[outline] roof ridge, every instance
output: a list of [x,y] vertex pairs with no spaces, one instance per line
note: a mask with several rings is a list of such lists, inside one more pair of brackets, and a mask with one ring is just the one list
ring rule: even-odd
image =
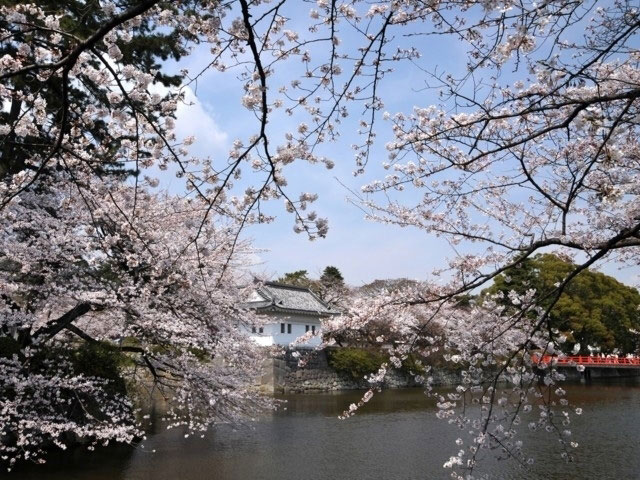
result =
[[264,282],[263,285],[265,286],[269,286],[285,288],[289,289],[296,290],[308,291],[313,293],[309,287],[305,287],[294,285],[277,282],[271,281],[267,282]]
[[258,291],[264,292],[262,296],[270,300],[270,307],[257,307],[260,308],[272,308],[311,312],[322,315],[331,315],[340,314],[340,311],[334,306],[325,301],[310,288],[292,285],[276,282],[264,282],[258,287]]

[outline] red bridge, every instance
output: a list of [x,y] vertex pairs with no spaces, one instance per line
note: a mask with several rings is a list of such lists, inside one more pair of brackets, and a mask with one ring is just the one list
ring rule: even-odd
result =
[[553,363],[558,366],[573,367],[580,365],[587,367],[612,368],[633,368],[640,369],[640,357],[636,356],[630,357],[616,357],[584,356],[580,355],[568,356],[541,355],[534,354],[532,357],[534,363],[548,365]]

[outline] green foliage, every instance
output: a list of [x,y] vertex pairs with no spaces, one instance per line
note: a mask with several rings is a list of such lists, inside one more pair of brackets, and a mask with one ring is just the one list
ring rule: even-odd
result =
[[[183,77],[179,75],[168,75],[162,72],[161,64],[170,58],[177,60],[187,53],[184,42],[177,41],[177,35],[174,30],[160,29],[150,20],[142,18],[140,24],[130,29],[133,38],[127,42],[117,42],[123,56],[122,63],[134,65],[144,71],[155,71],[154,81],[167,86],[179,86]],[[89,38],[112,18],[105,11],[100,0],[39,0],[34,3],[50,14],[60,16],[60,28],[69,35],[62,35],[59,46],[62,52],[70,52],[77,46],[78,40]],[[42,138],[25,137],[23,142],[12,134],[0,146],[0,179],[9,174],[14,174],[28,167],[31,158],[42,153]],[[45,82],[35,82],[29,74],[12,77],[11,86],[36,93],[46,100],[47,115],[56,121],[60,121],[65,96],[62,75],[53,75]],[[101,90],[85,76],[81,82],[72,82],[67,85],[68,104],[75,106],[67,114],[73,119],[91,104],[110,108],[105,92]],[[110,141],[112,152],[120,148],[120,141],[113,141],[106,121],[96,118],[89,123],[83,122],[87,137],[91,137],[94,143],[99,143],[106,147]],[[0,46],[0,56],[15,56],[17,46],[22,43],[37,46],[42,40],[34,34],[37,29],[26,28],[16,34],[11,41],[3,42]],[[110,161],[109,153],[95,163],[95,168],[102,173],[125,176],[138,173]],[[0,122],[14,123],[25,106],[22,101],[13,98],[9,108],[0,109]],[[107,44],[98,41],[92,48],[103,56],[107,56]],[[25,2],[16,0],[0,0],[0,6],[12,7]],[[105,67],[94,58],[90,64],[99,70]],[[150,111],[146,114],[151,118],[159,118],[159,112]],[[9,25],[0,15],[0,27],[5,28]],[[172,8],[168,2],[164,8]]]
[[93,343],[84,343],[71,352],[71,358],[74,371],[77,373],[109,380],[109,386],[106,390],[115,393],[126,393],[126,386],[123,378],[121,374],[121,366],[126,363],[127,359],[126,355],[119,351],[117,347],[100,342]]
[[[103,388],[107,396],[126,395],[127,391],[124,379],[121,374],[121,368],[129,358],[116,347],[99,342],[85,343],[78,345],[68,343],[64,344],[43,345],[31,351],[31,356],[26,357],[20,349],[19,343],[9,336],[0,336],[0,358],[16,355],[21,359],[22,367],[22,374],[27,376],[34,375],[48,376],[52,374],[72,377],[79,375],[103,379],[108,381]],[[108,412],[104,412],[97,398],[63,388],[57,393],[58,397],[52,405],[52,409],[58,409],[74,421],[81,421],[89,417],[103,421],[108,421]],[[0,396],[10,400],[15,398],[17,392],[11,388],[7,388],[0,381]]]
[[476,300],[475,296],[473,295],[468,294],[464,294],[462,295],[458,295],[455,299],[455,306],[459,308],[466,309],[468,309],[472,307]]
[[[550,320],[551,326],[565,333],[568,339],[566,346],[568,352],[577,342],[581,345],[580,353],[587,353],[586,346],[600,347],[603,352],[610,352],[617,348],[621,353],[635,352],[638,348],[638,337],[629,330],[640,330],[640,293],[634,288],[625,285],[605,274],[589,270],[580,273],[569,283],[551,311]],[[507,295],[510,290],[522,294],[531,289],[535,289],[541,306],[548,307],[553,299],[557,283],[563,281],[577,266],[552,254],[541,254],[525,261],[520,266],[511,269],[503,275],[499,275],[492,286],[483,292],[483,295],[502,293],[504,296],[501,301],[504,305],[510,305]]]
[[326,285],[344,285],[344,278],[340,271],[337,267],[333,266],[326,266],[320,278],[320,282]]
[[301,287],[308,288],[324,301],[330,304],[339,305],[342,298],[346,295],[347,289],[342,275],[339,269],[334,266],[326,266],[323,272],[319,279],[310,278],[307,270],[300,270],[286,273],[278,279],[278,282]]
[[[116,346],[101,342],[84,342],[80,344],[61,344],[42,346],[36,350],[29,362],[25,362],[25,366],[35,373],[50,368],[50,364],[55,364],[62,359],[69,360],[72,374],[99,378],[110,381],[106,391],[110,393],[126,394],[126,386],[121,371],[123,366],[127,365],[130,361],[129,357]],[[8,338],[0,336],[0,344],[2,339]]]
[[345,375],[357,380],[361,379],[366,375],[376,372],[384,362],[388,361],[388,357],[382,353],[371,350],[356,348],[340,348],[328,352],[329,360],[329,365],[340,374]]
[[278,282],[282,283],[310,288],[317,290],[323,287],[327,288],[329,287],[344,286],[344,278],[339,269],[334,266],[326,266],[319,280],[310,278],[307,270],[299,270],[286,273],[278,279]]
[[281,276],[278,280],[279,283],[304,287],[308,287],[313,281],[308,277],[308,272],[305,270],[299,270],[297,271],[285,273],[282,277]]
[[425,373],[425,368],[422,361],[419,361],[417,357],[413,354],[409,354],[406,359],[402,361],[401,371],[405,373],[412,374],[417,374],[421,375],[421,374]]
[[[121,374],[121,367],[128,357],[116,347],[100,342],[92,342],[80,344],[60,343],[49,345],[42,345],[33,351],[31,357],[23,357],[22,367],[24,376],[41,375],[46,377],[52,375],[61,375],[69,377],[80,375],[109,381],[102,387],[105,394],[110,397],[127,394],[126,384]],[[82,422],[88,419],[103,421],[109,421],[109,412],[104,410],[99,399],[83,392],[75,392],[71,389],[63,388],[57,392],[58,398],[52,403],[52,408],[67,416],[72,420]],[[15,397],[15,391],[0,388],[0,394],[10,399]]]

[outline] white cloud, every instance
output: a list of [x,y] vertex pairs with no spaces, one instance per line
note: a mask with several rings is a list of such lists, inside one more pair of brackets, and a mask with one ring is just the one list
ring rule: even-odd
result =
[[[195,137],[194,143],[188,147],[189,155],[193,157],[202,158],[211,157],[214,161],[226,160],[229,148],[227,143],[228,135],[218,124],[210,107],[201,101],[190,87],[185,87],[181,90],[184,94],[183,101],[178,104],[175,114],[175,132],[177,142],[181,142],[187,137],[191,136]],[[177,164],[171,163],[166,170],[160,170],[156,165],[143,173],[159,180],[161,188],[166,190],[173,194],[185,194],[185,184],[184,179],[177,179],[176,174],[179,170]],[[167,87],[157,83],[149,87],[150,93],[158,93],[164,96],[170,91]]]
[[226,132],[222,130],[215,120],[214,115],[207,106],[200,101],[191,88],[187,87],[183,90],[184,94],[184,101],[178,105],[176,113],[176,128],[175,130],[178,141],[192,135],[197,139],[190,148],[191,153],[198,156],[213,156],[225,153],[228,148],[227,142],[228,136]]

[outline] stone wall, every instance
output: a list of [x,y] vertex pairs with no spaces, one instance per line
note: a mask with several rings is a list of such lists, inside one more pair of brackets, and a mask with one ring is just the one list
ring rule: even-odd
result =
[[[363,380],[358,381],[346,376],[339,374],[329,366],[326,350],[303,350],[297,350],[298,356],[291,349],[277,356],[268,355],[264,363],[263,373],[259,383],[261,391],[273,394],[304,393],[315,393],[345,390],[368,389],[370,384]],[[606,378],[636,376],[640,375],[640,370],[633,370],[602,368],[589,368],[582,373],[573,368],[561,368],[560,371],[566,375],[567,380],[572,381]],[[462,383],[461,371],[439,368],[429,372],[433,386],[454,386]],[[405,388],[419,386],[412,377],[401,371],[391,370],[386,375],[383,388]]]
[[[366,389],[370,386],[365,380],[358,381],[346,376],[339,374],[329,366],[326,351],[306,350],[297,350],[299,357],[291,350],[287,350],[284,354],[276,357],[270,357],[265,360],[264,369],[261,381],[261,390],[270,393],[315,393],[343,390]],[[418,386],[411,376],[399,371],[393,370],[387,373],[383,386],[387,388],[404,388]]]

